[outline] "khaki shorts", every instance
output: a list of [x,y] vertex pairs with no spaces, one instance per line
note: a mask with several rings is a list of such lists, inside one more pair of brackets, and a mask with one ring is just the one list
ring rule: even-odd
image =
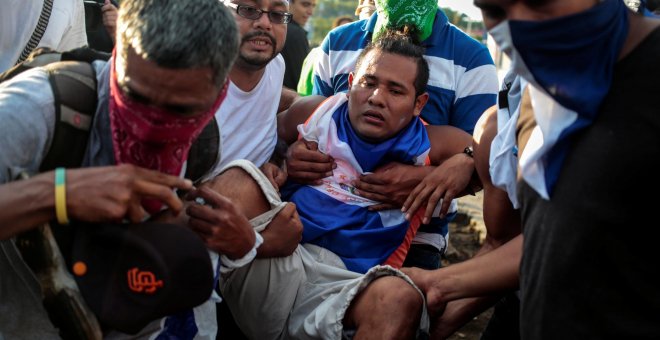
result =
[[[237,323],[246,336],[251,339],[341,339],[344,334],[343,318],[354,297],[376,279],[385,276],[399,276],[416,289],[423,298],[423,294],[404,273],[389,266],[377,266],[362,274],[347,270],[339,257],[329,250],[310,244],[304,244],[297,247],[293,254],[287,257],[262,259],[256,259],[244,267],[223,273],[220,284],[221,292]],[[253,177],[261,187],[273,210],[280,211],[283,205],[277,193],[257,167],[246,161],[228,163],[224,170],[230,167],[241,167]],[[263,230],[266,224],[263,217],[271,218],[275,215],[271,211],[250,221],[257,230]],[[418,333],[428,334],[429,322],[425,302]]]

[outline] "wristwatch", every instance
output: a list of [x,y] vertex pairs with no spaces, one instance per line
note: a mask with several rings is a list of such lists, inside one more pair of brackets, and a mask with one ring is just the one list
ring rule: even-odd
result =
[[472,158],[473,158],[473,148],[471,145],[464,148],[463,153],[467,155]]

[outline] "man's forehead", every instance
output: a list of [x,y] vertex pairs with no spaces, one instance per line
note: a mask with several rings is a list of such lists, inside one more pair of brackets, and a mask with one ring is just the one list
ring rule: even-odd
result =
[[384,52],[379,49],[372,49],[364,55],[362,60],[360,69],[356,70],[357,73],[373,73],[379,64],[379,62]]
[[[415,65],[415,61],[411,58],[402,56],[398,54],[386,52],[378,49],[375,49],[368,52],[364,57],[359,70],[356,70],[356,75],[359,76],[375,77],[379,71],[387,71],[388,74],[393,74],[400,70],[404,70],[404,68],[391,69],[389,66],[382,64],[385,63],[384,58],[389,57],[403,57],[396,60],[399,66],[402,66],[401,63],[410,63],[410,65]],[[406,71],[401,71],[400,77],[397,76],[396,83],[404,84],[408,76]],[[389,59],[391,63],[393,59]],[[414,80],[411,83],[411,87]]]
[[399,54],[384,51],[379,48],[373,48],[365,55],[362,64],[370,68],[374,67],[381,63],[384,57],[389,56],[396,56]]

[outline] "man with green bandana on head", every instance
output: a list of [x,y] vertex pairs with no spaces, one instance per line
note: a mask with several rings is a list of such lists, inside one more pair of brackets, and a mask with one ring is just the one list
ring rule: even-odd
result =
[[[496,70],[486,48],[449,23],[447,17],[438,7],[436,0],[376,0],[377,11],[370,18],[336,28],[327,35],[321,46],[322,51],[314,68],[314,94],[328,96],[348,90],[348,71],[353,69],[355,61],[361,50],[387,27],[404,28],[415,35],[425,49],[425,57],[430,67],[430,78],[426,89],[430,99],[420,115],[428,123],[434,125],[451,125],[472,134],[477,120],[485,110],[495,104],[498,85]],[[418,191],[422,192],[420,199],[427,202],[424,222],[414,240],[404,266],[413,266],[430,269],[439,267],[441,255],[447,247],[448,223],[455,216],[457,205],[454,199],[464,191],[474,172],[474,163],[470,155],[471,146],[467,145],[465,154],[456,155],[437,167],[416,168],[396,163],[390,163],[378,169],[372,174],[362,176],[356,186],[360,195],[373,200],[387,203],[370,207],[375,210],[402,206],[412,190],[419,186]],[[335,168],[333,159],[317,151],[315,143],[299,141],[291,145],[287,162],[289,178],[302,183],[312,183],[328,175]],[[438,204],[442,218],[430,218]],[[409,211],[409,216],[414,215],[415,211]]]
[[404,1],[397,1],[380,0],[376,1],[378,16],[377,15],[376,25],[372,36],[372,40],[376,39],[385,32],[388,26],[395,27],[409,25],[415,27],[418,31],[418,38],[422,41],[428,38],[431,34],[435,17],[434,11],[437,6],[437,2],[432,0]]

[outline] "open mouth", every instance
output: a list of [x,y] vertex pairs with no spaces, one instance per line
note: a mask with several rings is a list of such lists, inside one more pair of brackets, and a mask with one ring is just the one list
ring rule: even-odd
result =
[[367,121],[376,122],[384,122],[385,120],[383,116],[379,113],[374,111],[368,111],[364,113],[363,116]]
[[264,48],[272,46],[272,44],[268,39],[262,38],[256,38],[248,41],[250,44],[251,45],[257,48]]
[[261,46],[271,45],[271,43],[265,39],[262,39],[258,38],[256,39],[250,40],[251,43],[256,45]]
[[252,46],[258,49],[268,48],[275,45],[275,39],[271,36],[264,32],[253,32],[246,35],[243,39],[243,43],[248,43]]

